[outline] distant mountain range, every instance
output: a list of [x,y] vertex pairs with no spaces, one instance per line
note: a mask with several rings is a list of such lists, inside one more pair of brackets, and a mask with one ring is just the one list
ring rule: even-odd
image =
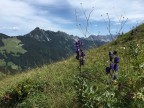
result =
[[67,33],[59,31],[57,32],[50,31],[48,30],[46,31],[37,27],[29,33],[23,36],[11,36],[11,37],[1,33],[0,36],[0,70],[4,72],[11,73],[15,73],[16,71],[20,71],[25,69],[29,69],[49,63],[63,59],[67,58],[68,57],[75,52],[75,43],[77,39],[81,40],[84,44],[84,49],[88,49],[94,47],[94,46],[97,47],[106,43],[107,42],[106,40],[104,41],[100,39],[98,41],[94,36],[94,40],[91,40],[90,38],[91,36],[87,38],[80,38],[76,36],[70,35],[67,34]]
[[87,38],[90,40],[100,41],[107,42],[111,42],[112,40],[117,38],[117,35],[111,35],[113,36],[107,35],[91,35]]

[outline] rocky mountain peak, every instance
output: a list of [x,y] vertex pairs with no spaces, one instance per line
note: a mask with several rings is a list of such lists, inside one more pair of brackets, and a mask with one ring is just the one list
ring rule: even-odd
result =
[[48,36],[48,35],[45,30],[41,29],[38,27],[37,27],[29,33],[25,35],[31,37],[39,41],[50,41],[49,37]]

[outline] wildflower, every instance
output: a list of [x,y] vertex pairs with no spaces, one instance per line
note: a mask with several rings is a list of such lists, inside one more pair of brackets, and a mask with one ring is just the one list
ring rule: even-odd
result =
[[120,62],[120,58],[119,57],[115,57],[114,59],[114,63],[119,63]]
[[81,57],[84,57],[85,55],[83,51],[81,49]]
[[116,64],[118,63],[114,64],[114,71],[118,71],[118,64]]
[[111,61],[110,64],[110,70],[114,70],[114,65]]
[[114,68],[113,70],[114,66],[112,61],[113,59],[113,53],[111,52],[109,52],[110,63],[109,67],[106,67],[106,73],[109,74],[110,73],[111,75],[110,71],[112,70],[113,72]]
[[81,49],[77,48],[76,52],[77,56],[76,54],[76,59],[79,60],[79,54],[80,50]]
[[[113,80],[116,80],[118,76],[118,72],[117,74],[118,68],[119,70],[118,64],[120,61],[120,59],[117,55],[117,51],[112,52],[114,53],[110,52],[109,53],[110,64],[109,67],[106,67],[106,71],[107,75],[109,72]],[[112,72],[114,73],[111,73]]]
[[[118,63],[120,62],[120,58],[117,56],[114,58],[114,70],[115,72],[118,71]],[[117,50],[116,52],[115,50],[113,54],[116,55],[117,55]]]
[[85,62],[83,57],[81,60],[81,65],[84,65]]
[[80,49],[77,49],[76,52],[77,55],[79,55]]
[[80,58],[81,56],[81,61],[80,61],[82,66],[83,64],[84,66],[84,57],[85,55],[83,51],[81,49],[80,53],[81,52]]
[[77,45],[77,46],[81,47],[79,46],[82,46],[82,42],[79,41],[81,40],[78,40]]
[[113,53],[111,52],[109,52],[109,57],[111,62],[113,58]]
[[110,72],[110,67],[106,67],[106,73],[109,74]]
[[80,46],[79,40],[77,43],[76,41],[76,48],[79,48]]
[[76,52],[77,56],[76,54],[76,59],[79,60],[80,64],[81,65],[79,66],[84,65],[85,61],[84,58],[85,54],[82,49],[83,42],[82,44],[82,41],[81,43],[79,39],[76,43]]

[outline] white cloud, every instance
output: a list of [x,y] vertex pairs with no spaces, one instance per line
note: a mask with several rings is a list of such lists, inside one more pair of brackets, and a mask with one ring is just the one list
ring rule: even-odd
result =
[[110,18],[114,20],[114,21],[118,21],[118,17],[120,17],[122,15],[126,17],[127,18],[129,18],[129,20],[144,20],[141,18],[144,18],[144,13],[143,15],[144,9],[144,5],[143,7],[144,1],[142,0],[134,0],[136,1],[132,0],[78,0],[80,1],[76,0],[68,0],[69,2],[72,6],[78,8],[76,9],[81,9],[81,7],[80,3],[83,3],[83,8],[87,10],[87,12],[93,9],[91,8],[94,7],[95,7],[95,11],[93,13],[91,17],[91,19],[96,20],[102,20],[104,19],[100,16],[103,15],[104,15],[106,19],[106,13],[109,13]]
[[9,0],[1,0],[0,7],[0,12],[1,16],[5,16],[10,18],[11,16],[14,17],[25,17],[31,15],[35,13],[35,10],[30,6],[24,2],[13,1]]
[[[60,28],[59,24],[69,24],[73,23],[69,20],[63,19],[59,17],[52,17],[50,13],[49,15],[48,11],[45,12],[45,10],[40,10],[35,7],[34,7],[29,3],[28,3],[23,0],[1,0],[0,7],[0,17],[1,23],[0,21],[0,26],[3,26],[0,28],[0,32],[11,30],[21,30],[21,34],[24,34],[28,32],[38,26],[39,27],[44,28],[42,29],[47,29],[55,31],[59,30],[61,27]],[[53,1],[49,0],[36,0],[38,4],[39,3],[43,3],[52,4],[58,1],[56,0]],[[8,35],[11,35],[9,31]],[[40,13],[44,15],[39,15]],[[16,34],[14,35],[19,35],[15,32]],[[45,16],[47,15],[48,17]]]
[[5,27],[4,26],[0,27],[0,29],[1,29],[14,30],[15,31],[20,29],[20,28],[15,26],[11,27]]
[[[93,11],[91,15],[90,20],[94,22],[102,22],[106,21],[107,24],[108,22],[108,17],[109,16],[112,25],[111,26],[111,30],[112,32],[117,31],[119,31],[122,22],[125,21],[126,21],[126,23],[123,28],[122,31],[128,31],[131,26],[137,25],[142,23],[143,21],[144,23],[144,16],[143,11],[144,13],[144,8],[143,3],[144,5],[144,0],[68,0],[70,4],[78,10],[79,21],[81,19],[85,19],[84,12],[83,14],[82,9],[80,3],[84,3],[82,5],[84,10],[85,10],[88,16],[89,13],[92,9],[93,6],[95,10]],[[104,32],[105,30],[103,29],[99,29],[102,30]],[[105,14],[108,13],[108,15],[107,17],[107,14]],[[107,26],[109,25],[104,25]],[[128,21],[127,19],[128,17]],[[138,22],[140,23],[137,23]]]
[[[69,13],[64,13],[63,17],[57,16],[53,16],[51,10],[50,12],[47,8],[45,9],[41,9],[41,7],[46,6],[44,7],[53,6],[58,6],[63,8],[67,6],[68,7],[70,7],[71,11],[75,12],[74,11],[75,7],[78,11],[79,21],[83,20],[84,19],[84,15],[82,12],[80,3],[84,3],[82,5],[84,9],[88,14],[92,9],[92,7],[95,7],[95,9],[92,13],[90,18],[91,22],[96,21],[104,21],[104,19],[108,20],[106,13],[109,13],[110,20],[115,22],[115,25],[120,25],[119,19],[122,14],[125,18],[128,18],[128,24],[137,24],[137,22],[141,23],[143,21],[144,17],[144,8],[143,3],[144,5],[144,0],[34,0],[1,0],[0,3],[0,32],[3,32],[7,34],[11,35],[10,29],[11,30],[15,31],[15,35],[28,33],[31,30],[38,26],[41,28],[48,30],[54,30],[52,31],[62,30],[68,33],[72,34],[72,33],[76,35],[76,34],[80,35],[80,33],[75,26],[75,19],[72,19],[71,16],[69,18],[65,18],[65,15]],[[67,28],[63,26],[73,26]],[[93,26],[97,27],[97,23]],[[99,25],[98,27],[102,25],[98,24]],[[36,6],[39,5],[40,7]],[[103,15],[103,17],[100,16]]]

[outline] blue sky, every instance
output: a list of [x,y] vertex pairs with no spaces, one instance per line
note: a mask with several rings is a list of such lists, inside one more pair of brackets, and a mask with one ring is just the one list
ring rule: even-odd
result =
[[[87,35],[88,36],[92,34],[98,35],[96,34],[100,33],[98,34],[103,35],[109,34],[107,29],[108,23],[108,17],[109,15],[110,21],[110,31],[114,34],[119,31],[122,23],[128,18],[121,32],[126,32],[130,30],[134,26],[136,26],[144,22],[144,8],[143,3],[144,5],[144,0],[0,0],[0,33],[3,33],[11,36],[22,35],[27,33],[34,29],[35,27],[39,27],[42,29],[56,31],[61,31],[65,32],[69,34],[77,35],[81,37],[83,36],[83,33],[77,28],[76,23],[76,14],[78,19],[77,23],[78,25],[80,24],[83,31],[84,33],[85,29],[86,21],[84,14],[82,10],[84,10],[87,16],[89,14],[92,9],[94,9],[90,17]],[[82,6],[81,8],[81,4],[82,2]],[[76,9],[76,13],[75,15],[75,11]],[[106,13],[108,13],[108,16],[107,15]]]

